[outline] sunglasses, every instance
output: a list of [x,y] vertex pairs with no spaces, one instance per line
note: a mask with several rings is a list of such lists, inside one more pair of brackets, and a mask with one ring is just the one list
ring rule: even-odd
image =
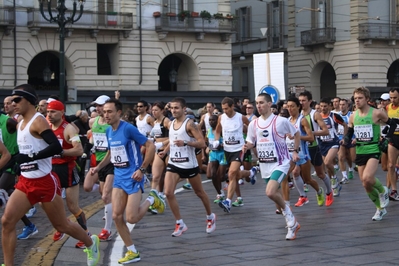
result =
[[19,96],[14,98],[13,97],[12,102],[17,103],[19,103],[23,98],[23,96]]
[[253,107],[246,107],[246,109],[253,109]]
[[145,106],[137,106],[137,108],[143,108]]

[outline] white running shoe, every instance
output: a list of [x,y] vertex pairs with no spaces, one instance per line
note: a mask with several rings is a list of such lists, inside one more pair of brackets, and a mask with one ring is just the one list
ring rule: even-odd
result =
[[287,213],[284,211],[282,212],[284,217],[285,217],[286,223],[288,228],[292,227],[296,224],[296,220],[292,212]]
[[384,207],[388,206],[389,202],[389,198],[388,189],[385,185],[384,188],[384,192],[378,194],[380,202],[380,207],[382,208],[386,208]]
[[373,221],[378,221],[382,220],[383,216],[387,214],[387,212],[385,208],[379,209],[377,208],[376,212],[374,216],[372,218]]
[[288,227],[288,231],[286,236],[286,240],[294,240],[296,238],[296,234],[297,232],[300,228],[300,224],[297,222],[294,223],[296,224],[292,227]]
[[216,214],[213,213],[213,218],[211,219],[207,219],[207,222],[206,233],[210,234],[211,233],[215,231],[216,227]]

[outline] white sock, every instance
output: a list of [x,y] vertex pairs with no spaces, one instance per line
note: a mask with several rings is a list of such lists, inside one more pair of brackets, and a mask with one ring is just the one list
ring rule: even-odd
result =
[[137,253],[137,251],[134,244],[126,248],[129,250],[135,253]]
[[291,209],[290,209],[289,205],[286,204],[284,210],[285,213],[287,214],[291,213]]
[[349,169],[349,172],[353,172],[353,167],[349,167],[348,171]]
[[241,172],[243,169],[244,171],[244,166],[242,164],[240,167]]
[[105,229],[110,232],[111,231],[112,223],[112,203],[111,203],[104,205],[105,222],[105,224],[104,229]]
[[346,171],[342,171],[342,174],[345,179],[347,179],[347,172]]
[[207,215],[207,220],[211,220],[214,219],[214,214],[212,213],[209,215]]
[[180,225],[184,224],[183,219],[179,219],[181,220],[176,220],[176,224],[180,224]]
[[339,167],[336,163],[334,166],[334,169],[339,169]]
[[231,205],[231,199],[227,198],[226,200],[228,203],[230,207]]
[[148,196],[146,200],[148,200],[150,203],[150,205],[153,205],[154,201],[154,197],[150,196]]
[[285,201],[286,207],[288,207],[286,206],[290,207],[290,201]]

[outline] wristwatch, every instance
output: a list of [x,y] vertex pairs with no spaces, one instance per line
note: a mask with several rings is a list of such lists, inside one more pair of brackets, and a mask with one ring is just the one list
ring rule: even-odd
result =
[[300,149],[299,148],[292,150],[295,151],[297,153],[299,153]]
[[139,169],[144,175],[146,172],[146,168],[142,167],[140,167]]
[[188,142],[189,141],[184,140],[184,146],[187,146]]

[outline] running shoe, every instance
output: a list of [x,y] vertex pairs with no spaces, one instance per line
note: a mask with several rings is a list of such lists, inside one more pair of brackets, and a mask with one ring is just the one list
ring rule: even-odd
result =
[[84,249],[84,251],[87,255],[87,265],[90,266],[96,266],[100,258],[99,241],[99,240],[98,236],[94,235],[92,235],[91,238],[93,243],[91,247]]
[[[325,202],[325,195],[324,190],[321,186],[319,189],[319,193],[316,193],[317,198],[317,202],[319,206],[323,206]],[[327,204],[326,205],[327,207]]]
[[314,177],[318,176],[317,175],[317,172],[315,170],[311,175]]
[[239,179],[238,182],[239,185],[244,185],[244,180],[243,179]]
[[222,194],[218,194],[216,200],[215,198],[214,203],[218,204],[220,202],[224,200],[224,195]]
[[216,214],[212,213],[213,215],[213,219],[207,219],[207,223],[206,232],[209,234],[215,231],[216,227]]
[[101,233],[98,236],[100,241],[108,241],[112,239],[112,232],[105,229],[102,229]]
[[66,234],[56,231],[54,235],[53,236],[53,241],[58,241],[62,239],[65,235]]
[[296,207],[300,207],[308,203],[309,201],[307,196],[300,196],[297,202],[294,206]]
[[25,226],[22,231],[22,233],[17,236],[17,239],[24,240],[29,238],[29,237],[34,235],[38,233],[38,230],[34,224],[30,224],[32,225]]
[[33,206],[26,214],[27,219],[28,218],[32,218],[37,212],[37,209]]
[[276,209],[275,213],[279,215],[283,213],[278,209]]
[[125,253],[125,257],[122,258],[118,260],[118,264],[128,264],[140,261],[141,260],[140,255],[140,254],[137,250],[137,253],[134,252],[130,250],[129,250]]
[[349,171],[348,174],[348,179],[353,179],[354,175],[353,176],[353,171]]
[[86,247],[86,246],[83,241],[79,241],[75,244],[75,248],[81,249],[85,249]]
[[284,211],[282,212],[284,217],[286,221],[286,223],[288,228],[293,227],[295,226],[296,222],[296,220],[292,212],[290,211],[287,213]]
[[384,207],[388,206],[389,202],[388,189],[386,186],[382,186],[384,187],[384,192],[378,194],[380,202],[380,207],[382,208],[386,208]]
[[228,191],[228,183],[226,182],[223,186],[223,190],[226,191]]
[[296,238],[296,234],[297,232],[300,228],[300,224],[297,222],[294,223],[296,224],[292,227],[288,227],[288,231],[286,236],[286,240],[294,240]]
[[148,211],[152,213],[153,214],[158,214],[158,211],[154,208],[151,206],[150,205]]
[[240,196],[239,198],[237,198],[235,202],[232,203],[232,206],[235,207],[240,207],[244,206],[243,200]]
[[255,184],[257,179],[256,175],[259,170],[259,167],[257,166],[255,166],[251,168],[250,173],[250,182],[253,186]]
[[289,182],[288,185],[289,189],[294,189],[295,187],[293,183],[294,182]]
[[181,235],[182,235],[182,233],[188,230],[188,228],[183,222],[183,225],[179,224],[177,224],[175,225],[175,229],[173,233],[172,232],[172,237],[177,237]]
[[372,218],[373,221],[378,221],[382,220],[383,216],[387,214],[387,212],[385,208],[379,209],[378,207],[375,214]]
[[308,192],[309,190],[308,185],[306,184],[304,184],[304,192]]
[[326,194],[326,201],[325,203],[327,207],[332,205],[334,201],[333,193],[331,192],[330,194]]
[[331,188],[335,189],[338,185],[338,181],[337,178],[331,178],[330,180],[331,184]]
[[343,177],[340,182],[340,184],[348,184],[349,182],[348,178],[344,177]]
[[396,190],[392,190],[389,196],[389,200],[395,201],[399,201],[399,196]]
[[153,190],[151,190],[149,194],[150,197],[151,195],[154,199],[154,203],[152,205],[153,209],[155,209],[159,212],[157,213],[163,213],[165,208],[165,204],[164,200],[160,197],[159,196],[157,192]]
[[67,189],[63,188],[62,189],[61,195],[64,200],[66,197],[66,190]]
[[355,165],[354,169],[357,173],[358,171],[358,167],[359,166]]
[[192,187],[190,183],[187,183],[183,185],[183,188],[187,190],[192,190]]
[[336,175],[336,173],[337,173],[339,169],[338,165],[334,165],[334,175]]
[[224,200],[218,203],[218,204],[224,211],[225,212],[230,213],[231,207],[229,204],[230,203],[226,200]]
[[333,190],[333,195],[334,197],[338,197],[340,196],[340,192],[342,188],[342,185],[338,184]]

